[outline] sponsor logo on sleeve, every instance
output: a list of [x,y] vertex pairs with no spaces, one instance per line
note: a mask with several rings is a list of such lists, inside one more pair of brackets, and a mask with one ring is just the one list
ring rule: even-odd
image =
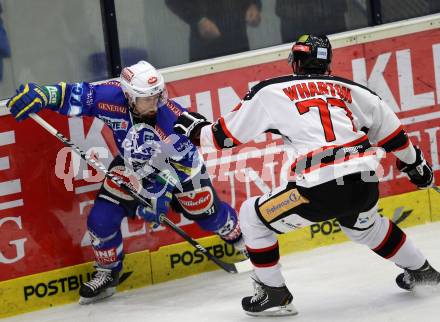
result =
[[109,127],[115,131],[117,131],[121,130],[126,131],[128,128],[128,121],[124,119],[114,118],[107,117],[101,116],[100,119],[106,123]]
[[121,87],[121,86],[119,81],[111,80],[110,81],[104,82],[103,85],[115,86],[116,87]]
[[98,106],[99,109],[104,111],[109,112],[120,114],[124,114],[124,116],[127,112],[127,108],[126,106],[113,104],[103,102],[99,102],[97,106]]
[[176,116],[180,116],[182,113],[182,112],[179,108],[172,100],[168,100],[166,104],[166,105]]
[[54,86],[46,86],[46,88],[49,93],[49,104],[52,105],[53,105],[57,104],[58,93],[58,89]]

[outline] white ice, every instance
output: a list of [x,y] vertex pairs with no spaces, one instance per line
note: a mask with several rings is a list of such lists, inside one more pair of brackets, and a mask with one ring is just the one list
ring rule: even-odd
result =
[[[440,292],[428,294],[414,294],[399,289],[394,282],[395,276],[402,271],[391,263],[381,258],[362,246],[349,242],[300,253],[296,253],[282,257],[283,269],[288,286],[294,296],[294,303],[299,311],[299,315],[287,317],[252,317],[245,315],[241,308],[241,298],[253,292],[250,280],[247,274],[237,275],[229,275],[221,271],[216,271],[118,294],[100,303],[84,306],[73,304],[30,313],[2,320],[2,322],[107,322],[117,321],[138,322],[175,322],[179,321],[198,322],[274,321],[278,322],[289,321],[293,322],[334,321],[340,322],[367,321],[392,321],[399,322],[408,321],[427,322],[440,321]],[[408,234],[436,268],[440,269],[440,222],[407,229]]]

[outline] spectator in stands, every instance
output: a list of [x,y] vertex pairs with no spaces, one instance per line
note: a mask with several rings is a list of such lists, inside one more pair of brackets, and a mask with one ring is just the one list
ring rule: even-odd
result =
[[190,1],[172,0],[166,0],[165,2],[172,12],[174,13],[190,26],[190,61],[194,61],[247,51],[249,50],[249,44],[246,25],[257,26],[260,22],[261,0],[194,0]]
[[276,0],[276,14],[279,16],[281,24],[281,35],[283,43],[289,43],[295,41],[300,35],[309,33],[318,34],[330,34],[340,32],[346,30],[345,15],[347,9],[346,0],[334,0],[330,1],[326,0]]

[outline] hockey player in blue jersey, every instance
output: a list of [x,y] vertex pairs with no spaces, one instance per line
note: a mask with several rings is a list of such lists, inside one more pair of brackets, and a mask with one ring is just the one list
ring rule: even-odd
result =
[[45,108],[53,110],[68,116],[92,116],[102,119],[111,129],[120,154],[112,161],[109,169],[123,175],[129,179],[135,177],[143,195],[152,200],[152,207],[147,208],[139,205],[132,197],[107,179],[105,179],[86,222],[95,257],[97,273],[92,280],[83,284],[80,289],[80,304],[87,304],[114,294],[123,264],[123,246],[120,225],[124,217],[140,216],[149,222],[159,222],[159,215],[167,212],[170,206],[187,218],[193,220],[204,230],[213,232],[240,251],[244,248],[236,211],[226,203],[219,199],[206,172],[205,166],[194,145],[184,136],[176,134],[173,129],[173,124],[184,109],[172,100],[168,99],[163,76],[151,65],[143,60],[134,65],[123,69],[119,80],[96,85],[84,82],[68,84],[64,83],[42,86],[32,83],[21,85],[16,94],[8,101],[7,106],[16,119],[20,121]]

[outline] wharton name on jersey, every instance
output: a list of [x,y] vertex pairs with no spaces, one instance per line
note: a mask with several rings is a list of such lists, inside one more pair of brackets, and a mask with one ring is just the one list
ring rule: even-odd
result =
[[282,135],[286,148],[295,156],[292,169],[297,185],[307,187],[314,186],[351,173],[375,171],[378,167],[384,150],[388,152],[396,149],[408,147],[409,141],[398,118],[387,104],[376,93],[357,83],[343,78],[327,75],[306,75],[298,76],[288,75],[263,81],[254,86],[234,110],[220,118],[212,126],[202,128],[201,135],[202,146],[220,149],[235,146],[252,140],[261,133],[272,132]]

